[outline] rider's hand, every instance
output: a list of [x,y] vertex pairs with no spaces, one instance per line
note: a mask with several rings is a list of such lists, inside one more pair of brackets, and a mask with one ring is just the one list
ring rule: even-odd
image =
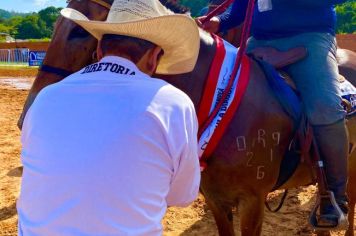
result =
[[209,21],[204,24],[201,23],[202,20],[206,18],[206,16],[204,16],[196,18],[196,22],[198,25],[200,27],[206,31],[210,33],[217,33],[219,31],[220,25],[220,21],[218,17],[214,17],[209,20],[211,21]]

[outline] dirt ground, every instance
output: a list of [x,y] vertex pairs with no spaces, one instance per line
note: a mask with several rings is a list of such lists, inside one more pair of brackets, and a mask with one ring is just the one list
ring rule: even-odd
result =
[[0,68],[0,77],[34,77],[36,76],[38,72],[38,68],[34,67],[35,68],[24,67],[10,66],[6,67],[2,66]]
[[[0,77],[0,236],[11,236],[17,234],[17,225],[16,202],[20,189],[21,174],[20,151],[20,133],[16,125],[17,120],[21,111],[27,92],[28,87],[22,85],[31,83],[32,79],[12,79]],[[262,235],[284,236],[293,235],[314,235],[307,222],[309,211],[314,201],[315,186],[308,187],[292,190],[286,201],[285,205],[279,213],[273,214],[266,211]],[[205,203],[204,199],[201,195],[192,205],[187,208],[182,209],[174,208],[169,209],[166,216],[163,221],[164,229],[164,235],[183,235],[187,236],[194,235],[199,235],[210,236],[217,235],[217,230],[211,212],[207,207]],[[276,192],[271,198],[271,202],[276,204],[280,194]],[[237,232],[238,230],[238,212],[235,212],[235,226]],[[343,235],[343,232],[335,232],[331,235]],[[18,86],[23,89],[16,88]]]

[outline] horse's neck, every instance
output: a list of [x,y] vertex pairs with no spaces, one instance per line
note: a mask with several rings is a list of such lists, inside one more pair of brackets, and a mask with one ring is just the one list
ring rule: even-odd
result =
[[215,55],[216,47],[212,38],[208,35],[204,33],[201,33],[201,42],[199,55],[197,63],[194,69],[191,73],[186,74],[165,76],[159,76],[164,80],[183,91],[190,97],[194,104],[196,109],[198,108],[203,91],[206,79],[207,79],[210,70],[210,66],[213,60]]

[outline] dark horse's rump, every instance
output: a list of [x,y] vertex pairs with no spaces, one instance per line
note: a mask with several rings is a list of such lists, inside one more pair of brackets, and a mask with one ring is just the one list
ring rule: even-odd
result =
[[[261,231],[265,198],[277,181],[280,165],[284,154],[288,147],[293,132],[293,121],[286,115],[269,86],[265,76],[258,65],[253,60],[251,71],[251,80],[248,86],[245,96],[228,129],[208,163],[209,167],[202,174],[201,188],[214,215],[221,235],[234,235],[231,210],[233,206],[238,204],[241,218],[241,227],[242,235],[259,235]],[[60,17],[44,63],[53,66],[72,71],[76,71],[92,62],[92,55],[97,43],[92,37],[72,37],[78,28],[75,24]],[[188,74],[172,76],[158,76],[179,88],[189,95],[197,109],[199,105],[201,96],[211,63],[215,54],[215,44],[209,35],[202,33],[200,55],[194,71]],[[64,78],[40,71],[30,92],[23,114],[24,115],[36,95],[42,88]],[[98,6],[89,1],[72,1],[69,6],[85,13],[92,19],[101,20],[106,19],[107,11],[99,10]],[[308,184],[311,180],[311,168],[302,162],[294,175],[283,187],[289,188]],[[356,157],[351,160],[351,168],[356,169]]]

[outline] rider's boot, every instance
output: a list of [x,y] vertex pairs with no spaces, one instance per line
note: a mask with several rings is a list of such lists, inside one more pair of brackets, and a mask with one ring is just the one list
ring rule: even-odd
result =
[[[346,189],[348,174],[348,156],[349,144],[347,128],[346,127],[345,120],[343,120],[330,125],[316,126],[313,127],[316,140],[319,150],[321,158],[324,162],[326,176],[329,189],[333,192],[337,203],[346,216],[348,212],[348,199],[346,193]],[[334,207],[329,202],[321,201],[319,224],[326,227],[334,227],[338,225],[338,217],[339,215]]]

